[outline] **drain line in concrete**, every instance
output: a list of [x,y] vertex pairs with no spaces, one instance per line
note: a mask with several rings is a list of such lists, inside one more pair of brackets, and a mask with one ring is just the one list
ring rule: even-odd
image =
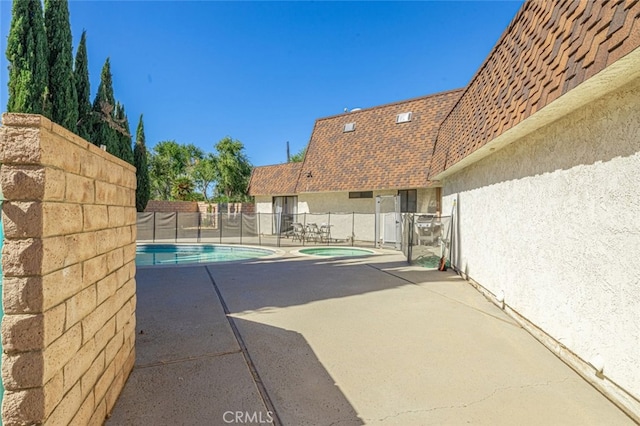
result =
[[265,406],[270,413],[273,420],[272,425],[281,426],[282,423],[264,385],[262,380],[251,358],[245,343],[231,315],[227,305],[208,267],[205,267],[218,298],[223,308],[226,317],[237,341],[257,388]]

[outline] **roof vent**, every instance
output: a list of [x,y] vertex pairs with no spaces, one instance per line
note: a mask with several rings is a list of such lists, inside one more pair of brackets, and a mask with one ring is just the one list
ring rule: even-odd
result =
[[344,129],[343,132],[351,132],[355,131],[355,122],[351,122],[353,123],[348,123],[344,125]]
[[396,124],[407,122],[410,122],[412,119],[412,112],[404,112],[406,113],[401,113],[396,116]]

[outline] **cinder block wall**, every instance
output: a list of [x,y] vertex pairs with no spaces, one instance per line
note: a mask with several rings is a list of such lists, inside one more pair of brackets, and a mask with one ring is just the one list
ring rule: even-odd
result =
[[1,185],[5,198],[3,209],[5,240],[2,256],[4,279],[3,299],[5,314],[2,324],[2,377],[6,391],[2,407],[3,425],[30,424],[60,425],[73,424],[101,424],[114,405],[134,364],[136,286],[135,271],[136,212],[135,207],[135,168],[38,115],[3,114],[0,132]]
[[210,205],[212,209],[211,213],[216,213],[221,210],[224,213],[255,213],[255,205],[252,203],[234,203],[222,204],[225,208],[221,208],[221,204],[190,201],[176,201],[150,200],[145,208],[145,212],[170,212],[187,213],[191,212],[196,213],[209,213],[207,210]]
[[194,201],[174,201],[154,200],[150,200],[145,208],[145,212],[198,212],[198,203]]

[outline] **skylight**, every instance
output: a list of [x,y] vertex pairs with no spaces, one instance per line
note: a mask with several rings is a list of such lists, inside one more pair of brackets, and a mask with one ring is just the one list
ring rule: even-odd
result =
[[396,116],[396,124],[404,123],[406,122],[410,122],[412,119],[412,112],[404,112],[406,113],[401,113]]
[[355,131],[355,122],[351,122],[353,123],[348,123],[344,125],[344,129],[343,132],[351,132]]

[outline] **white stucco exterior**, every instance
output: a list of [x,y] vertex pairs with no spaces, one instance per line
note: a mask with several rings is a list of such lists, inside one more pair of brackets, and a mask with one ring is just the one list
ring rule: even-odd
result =
[[[392,196],[398,194],[398,190],[378,190],[373,192],[373,198],[363,199],[357,199],[349,198],[349,192],[302,193],[298,197],[298,213],[342,212],[355,213],[375,213],[375,198],[378,196]],[[417,190],[417,208],[418,212],[436,211],[436,188],[421,188]]]
[[[304,223],[313,222],[319,224],[327,223],[331,225],[332,238],[343,240],[351,238],[361,241],[375,241],[375,205],[377,196],[391,196],[399,194],[397,190],[379,190],[373,192],[373,197],[360,199],[350,198],[348,192],[303,193],[298,195],[297,212],[298,216],[295,220]],[[262,213],[260,220],[260,233],[269,234],[275,230],[273,223],[273,198],[269,196],[255,196],[256,213]],[[417,190],[417,206],[418,212],[437,212],[436,188],[422,188]]]
[[456,199],[457,239],[453,252],[455,263],[460,271],[495,295],[504,293],[504,303],[588,363],[599,355],[604,362],[604,382],[609,379],[640,401],[640,79],[633,82],[512,143],[443,180],[443,214],[448,215]]
[[[373,192],[373,198],[356,199],[350,198],[348,192],[303,193],[298,195],[298,213],[375,213],[375,197],[380,196],[398,195],[398,190],[379,190]],[[436,188],[419,188],[417,191],[417,212],[425,212],[436,213],[437,209]],[[263,213],[273,213],[273,196],[255,196],[256,212]]]

